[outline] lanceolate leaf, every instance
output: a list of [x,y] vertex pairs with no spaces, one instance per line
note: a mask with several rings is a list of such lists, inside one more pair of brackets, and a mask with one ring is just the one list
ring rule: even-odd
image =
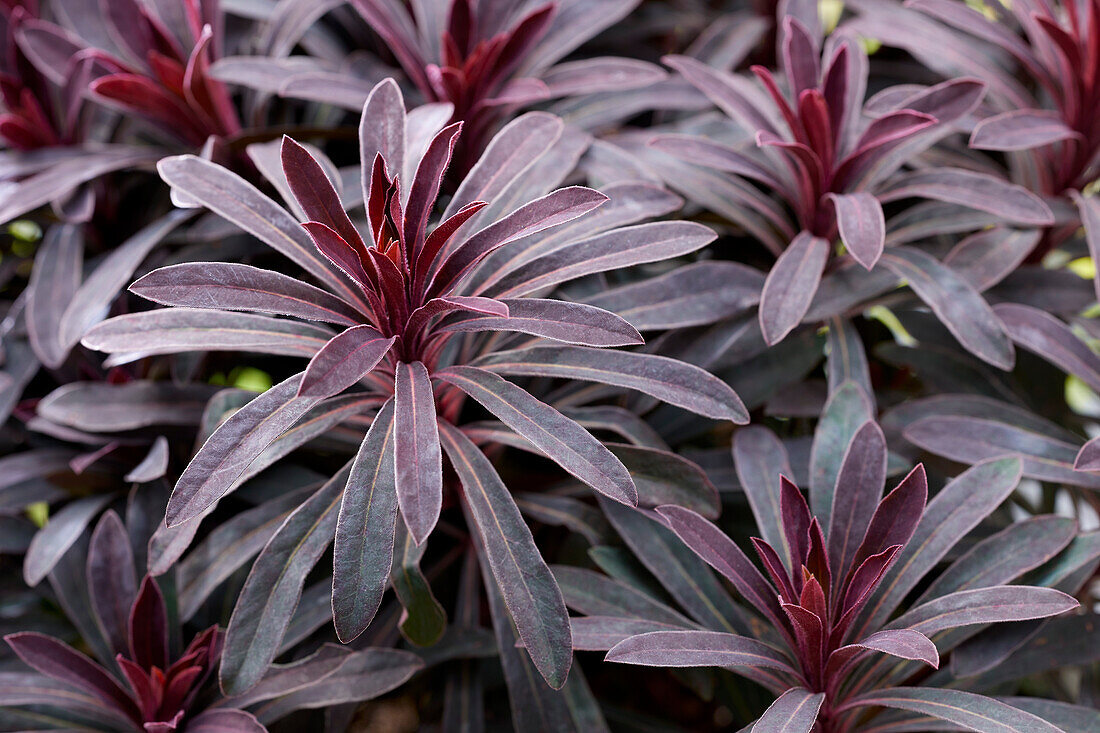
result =
[[386,338],[370,325],[358,325],[344,331],[327,342],[311,359],[302,377],[297,394],[298,398],[323,399],[339,393],[353,385],[369,373],[386,355],[395,342],[395,337]]
[[438,520],[442,502],[442,457],[437,426],[433,389],[427,370],[421,362],[401,363],[396,367],[394,409],[394,437],[395,485],[402,516],[414,540],[420,545],[425,541]]
[[1003,303],[994,307],[994,311],[1004,325],[1009,336],[1019,345],[1049,361],[1070,374],[1077,376],[1095,390],[1100,390],[1100,358],[1063,323],[1052,315],[1031,306],[1007,303]]
[[790,568],[790,558],[780,519],[780,475],[793,475],[786,450],[774,433],[762,426],[751,426],[735,432],[733,442],[733,457],[738,478],[744,491],[762,538],[779,553],[786,566]]
[[85,334],[82,343],[89,348],[114,354],[136,354],[141,356],[194,351],[248,351],[287,356],[312,357],[332,336],[331,331],[319,326],[258,315],[187,308],[170,308],[118,316],[96,325]]
[[882,706],[915,712],[983,733],[1057,733],[1060,729],[1031,714],[993,699],[965,691],[924,687],[917,688],[901,687],[874,691],[863,694],[843,704],[841,710],[872,706]]
[[856,382],[844,382],[831,394],[816,428],[810,458],[810,503],[813,513],[824,526],[830,526],[838,475],[841,470],[844,453],[852,438],[864,423],[872,418],[872,407],[867,397]]
[[317,253],[308,235],[288,213],[237,175],[220,166],[192,155],[184,155],[162,159],[157,166],[161,176],[167,183],[258,238],[293,261],[315,277],[345,294],[351,293],[351,286],[332,270]]
[[274,658],[299,600],[305,578],[327,548],[335,532],[340,501],[350,472],[349,463],[286,519],[256,560],[238,598],[226,632],[225,647],[220,668],[220,684],[227,695],[241,694],[259,682]]
[[910,628],[929,636],[947,629],[974,624],[1015,621],[1049,617],[1077,608],[1079,604],[1075,599],[1055,589],[1007,585],[959,591],[937,598],[910,610],[890,624],[896,628]]
[[478,530],[494,577],[526,649],[539,672],[551,687],[559,690],[565,682],[572,660],[571,636],[566,608],[560,591],[507,489],[482,453],[455,428],[441,423],[441,436],[443,444],[464,488],[464,498]]
[[957,541],[1000,504],[1017,485],[1021,474],[1020,459],[1010,457],[990,460],[978,464],[958,476],[939,492],[928,505],[912,536],[862,614],[862,629],[881,624],[887,618],[902,599]]
[[884,203],[908,197],[920,197],[954,203],[998,215],[1007,221],[1027,225],[1050,225],[1054,220],[1050,210],[1042,200],[1021,186],[1007,183],[991,175],[958,169],[936,168],[907,175],[888,191],[878,197]]
[[881,206],[872,194],[863,192],[850,194],[828,194],[834,205],[841,240],[856,260],[868,270],[872,269],[881,255],[885,244],[885,219]]
[[848,446],[836,481],[830,525],[827,531],[829,562],[838,576],[846,571],[856,554],[880,500],[887,469],[887,454],[885,437],[876,423],[868,421],[856,432]]
[[397,512],[397,499],[393,453],[394,440],[393,401],[388,401],[375,417],[353,463],[341,504],[335,533],[332,605],[337,634],[344,643],[350,642],[367,628],[378,609],[390,574]]
[[493,315],[469,317],[443,326],[441,330],[460,332],[489,331],[516,331],[577,345],[603,347],[635,345],[642,343],[642,337],[632,325],[613,313],[590,305],[547,299],[524,298],[520,299],[502,299],[509,312],[505,316]]
[[207,263],[198,262],[174,265],[156,270],[137,280],[129,289],[139,296],[163,305],[245,311],[293,316],[305,319],[352,326],[362,322],[362,316],[350,305],[327,292],[286,275],[241,264],[213,262]]
[[810,733],[813,729],[821,706],[825,698],[825,693],[812,693],[804,688],[792,688],[775,700],[751,728],[751,733]]
[[88,554],[87,570],[89,595],[93,609],[115,653],[128,653],[128,623],[130,608],[137,593],[137,586],[133,554],[128,534],[118,515],[113,511],[108,511],[101,518],[93,532]]
[[762,292],[760,307],[760,321],[765,340],[773,345],[779,342],[799,324],[809,307],[821,278],[829,252],[828,243],[824,240],[805,233],[800,233],[783,252],[769,273]]
[[45,578],[65,553],[76,541],[98,513],[108,504],[113,497],[109,495],[84,497],[68,504],[51,517],[47,525],[36,534],[27,550],[23,564],[23,578],[28,585],[35,586]]
[[653,632],[630,638],[613,647],[605,657],[606,661],[627,663],[646,666],[678,667],[729,666],[761,667],[792,674],[793,670],[779,652],[770,646],[746,637],[726,633],[706,631],[669,631],[665,632]]
[[976,125],[970,139],[970,147],[979,149],[1004,151],[1023,150],[1042,146],[1080,136],[1061,120],[1057,113],[1038,110],[1026,109],[1012,111],[984,119]]
[[235,413],[212,434],[180,476],[167,507],[166,522],[170,528],[199,516],[231,488],[253,460],[270,444],[318,402],[320,398],[296,397],[302,375],[295,375],[259,396]]
[[683,362],[659,356],[632,352],[610,351],[576,347],[538,346],[530,348],[494,354],[479,361],[478,365],[495,373],[518,376],[539,376],[586,380],[630,388],[693,412],[717,419],[728,419],[741,424],[748,421],[748,414],[737,395],[725,384],[705,371]]
[[598,491],[617,501],[631,505],[637,505],[637,492],[628,473],[619,460],[585,430],[552,408],[499,376],[481,369],[469,367],[451,367],[436,373],[436,377],[457,387],[472,397],[499,419],[537,447],[566,470]]
[[1002,324],[989,306],[968,282],[949,268],[944,266],[923,251],[907,247],[894,247],[882,257],[882,264],[900,277],[905,279],[913,290],[936,314],[947,328],[967,350],[988,363],[1006,370],[1013,366],[1015,359],[1014,350]]

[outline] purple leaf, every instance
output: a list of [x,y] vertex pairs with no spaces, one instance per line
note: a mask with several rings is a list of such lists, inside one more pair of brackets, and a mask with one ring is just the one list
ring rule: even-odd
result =
[[128,290],[137,295],[163,305],[252,312],[292,316],[309,320],[352,326],[362,322],[363,317],[354,307],[337,297],[297,279],[275,272],[235,263],[196,262],[169,266],[155,270],[137,280]]
[[887,450],[885,437],[876,423],[868,421],[855,434],[847,447],[836,482],[828,536],[829,561],[837,583],[842,582],[862,542],[880,501],[887,468]]
[[450,163],[453,152],[462,128],[462,122],[456,122],[440,131],[433,139],[419,164],[411,184],[407,203],[404,210],[403,229],[403,242],[411,256],[410,260],[415,261],[424,241],[424,231],[439,192],[443,177]]
[[809,307],[821,278],[829,253],[829,244],[824,240],[802,231],[790,244],[779,257],[769,274],[762,290],[759,314],[761,327],[766,342],[771,345],[777,344],[799,324]]
[[47,576],[77,540],[95,517],[114,497],[108,494],[89,496],[72,501],[50,516],[49,522],[35,534],[23,559],[23,580],[30,586],[35,586]]
[[1095,471],[1100,470],[1100,436],[1090,440],[1081,448],[1075,460],[1074,469],[1078,471]]
[[297,395],[300,398],[322,399],[335,395],[352,386],[372,371],[387,354],[396,341],[395,337],[386,338],[372,326],[360,325],[348,329],[331,339],[313,356],[303,374]]
[[1020,224],[1045,226],[1054,223],[1053,215],[1048,206],[1037,196],[1024,188],[988,174],[960,169],[938,168],[908,174],[900,178],[897,183],[878,195],[880,202],[885,203],[911,197],[926,198],[955,204],[997,215],[1006,221]]
[[363,240],[342,206],[339,195],[320,164],[307,149],[289,137],[283,136],[281,148],[281,159],[283,171],[290,188],[306,216],[310,220],[322,223],[336,232],[353,247],[363,248]]
[[137,268],[155,246],[181,224],[194,216],[194,212],[186,210],[176,210],[146,226],[105,256],[76,292],[62,316],[59,327],[61,344],[70,347],[75,345],[90,327],[105,317],[112,302],[130,279]]
[[810,456],[810,480],[809,495],[813,513],[824,526],[831,526],[831,516],[839,474],[847,447],[858,430],[869,420],[873,419],[873,405],[860,386],[853,381],[843,383],[833,390],[828,398],[815,431]]
[[733,75],[710,67],[694,59],[684,56],[666,56],[661,60],[667,65],[679,72],[694,86],[706,95],[715,105],[747,131],[753,132],[763,130],[775,133],[776,131],[768,117],[748,98],[743,90],[738,87],[738,80]]
[[193,351],[246,351],[311,358],[332,336],[331,331],[322,327],[258,315],[185,308],[169,308],[117,316],[96,325],[85,334],[82,344],[89,348],[114,354],[143,356]]
[[61,342],[59,331],[64,314],[79,286],[82,272],[84,243],[79,226],[60,224],[49,228],[36,254],[27,289],[26,318],[27,335],[35,353],[45,366],[52,369],[59,367],[68,356],[69,348]]
[[376,614],[390,576],[397,511],[397,491],[395,481],[393,403],[388,401],[373,420],[354,461],[342,500],[335,533],[332,608],[338,636],[343,643],[349,643],[365,631]]
[[584,187],[575,186],[554,191],[521,207],[471,236],[456,247],[439,264],[428,289],[431,294],[448,293],[460,279],[488,254],[510,242],[520,238],[575,219],[604,204],[609,199],[603,194]]
[[962,590],[936,598],[909,610],[889,625],[898,628],[909,628],[929,636],[945,630],[970,625],[1018,621],[1050,617],[1076,609],[1081,605],[1073,598],[1055,589],[1025,586],[999,585],[990,587]]
[[1034,109],[1024,109],[1011,111],[983,119],[975,127],[969,141],[970,147],[985,150],[1008,151],[1027,150],[1060,141],[1073,139],[1082,142],[1080,133],[1076,132],[1065,124],[1058,113],[1050,111]]
[[552,688],[559,689],[564,685],[572,660],[572,646],[568,615],[561,592],[540,553],[528,528],[508,491],[487,459],[461,432],[445,423],[440,423],[443,445],[464,489],[462,496],[483,544],[490,569],[522,641],[538,671]]
[[924,634],[912,629],[895,629],[876,632],[859,642],[847,645],[832,652],[827,660],[826,677],[840,677],[854,665],[873,652],[882,652],[902,659],[923,661],[934,669],[938,669],[940,660],[936,646]]
[[881,257],[882,264],[900,278],[904,278],[912,289],[933,311],[944,325],[967,350],[984,361],[1006,371],[1012,368],[1015,360],[1014,349],[1003,325],[989,306],[967,281],[923,251],[908,247],[893,247]]
[[[930,501],[912,535],[863,613],[862,628],[883,624],[904,597],[937,562],[968,532],[998,506],[1014,489],[1020,480],[1022,467],[1019,459],[1010,457],[985,461],[972,467],[952,480]],[[872,539],[872,531],[868,530],[868,539]],[[872,530],[877,523],[872,519]]]
[[789,689],[773,702],[751,728],[752,733],[809,733],[814,729],[820,708],[825,698],[825,693],[812,693],[804,688],[798,687]]
[[707,631],[669,631],[647,633],[627,639],[612,648],[605,657],[605,661],[650,666],[673,667],[725,667],[740,666],[772,669],[793,675],[794,671],[778,651],[767,644],[742,636],[727,633]]
[[51,392],[38,405],[38,416],[58,424],[93,433],[118,432],[158,425],[178,425],[191,426],[199,423],[208,401],[216,390],[212,385],[196,384],[177,385],[170,382],[138,379],[123,383],[73,381]]
[[390,178],[403,173],[406,144],[406,117],[404,101],[399,87],[391,77],[380,82],[373,88],[364,104],[358,135],[359,140],[364,202],[370,200],[371,170],[375,158],[380,155],[386,163]]
[[130,649],[129,660],[146,670],[156,667],[162,670],[168,670],[168,656],[169,632],[165,602],[157,582],[150,575],[145,575],[135,601],[129,615],[129,639]]
[[668,523],[673,532],[700,557],[729,580],[741,595],[762,613],[779,629],[785,628],[774,590],[745,554],[719,529],[696,513],[684,508],[669,505],[658,508],[658,512]]
[[220,425],[202,446],[180,476],[167,506],[166,523],[170,529],[199,516],[232,488],[251,463],[260,453],[318,402],[319,398],[301,398],[296,396],[302,376],[295,375],[255,398]]
[[857,261],[867,270],[871,270],[881,256],[885,243],[885,218],[878,200],[872,194],[860,192],[849,194],[826,194],[826,198],[832,201],[834,206],[841,240]]
[[316,252],[310,239],[301,226],[289,213],[246,181],[225,168],[192,155],[163,158],[156,166],[162,178],[171,186],[256,237],[300,266],[322,282],[348,297],[355,297],[352,289]]
[[748,414],[737,395],[724,383],[698,367],[662,356],[632,352],[614,351],[572,346],[536,346],[530,348],[501,352],[484,357],[477,362],[479,366],[497,373],[518,376],[543,376],[592,381],[633,389],[671,404],[714,419],[727,419],[740,424],[748,422]]
[[885,551],[890,547],[905,546],[911,538],[922,516],[927,498],[927,481],[923,465],[918,464],[895,488],[882,499],[871,519],[864,537],[847,572],[850,579],[854,578],[855,571],[868,559]]
[[708,228],[692,222],[677,221],[673,222],[658,222],[617,229],[572,244],[568,247],[535,259],[502,279],[491,291],[500,296],[519,296],[590,274],[667,259],[696,251],[715,239],[716,234]]
[[469,332],[494,330],[519,332],[581,346],[605,347],[635,345],[644,342],[636,329],[616,314],[590,305],[548,299],[523,298],[501,300],[510,311],[504,317],[494,316],[473,317],[445,324],[440,330],[455,332]]
[[259,682],[275,657],[300,598],[305,579],[333,539],[341,500],[349,475],[350,461],[312,496],[287,517],[256,560],[240,592],[226,631],[225,646],[220,667],[220,683],[225,695],[243,694]]
[[934,453],[967,463],[974,463],[984,459],[1014,454],[1023,462],[1024,475],[1041,480],[1057,481],[1089,487],[1100,487],[1094,477],[1081,475],[1071,469],[1078,441],[1070,443],[1021,427],[1003,422],[963,416],[940,415],[921,418],[904,429],[903,436],[910,442]]
[[442,456],[439,441],[433,389],[427,369],[419,362],[405,363],[400,361],[396,368],[395,385],[393,458],[395,462],[395,485],[402,516],[415,542],[419,545],[424,543],[437,522],[442,504]]
[[734,433],[732,449],[736,473],[751,508],[758,530],[766,542],[774,548],[778,548],[784,565],[790,567],[790,557],[784,538],[780,514],[780,475],[793,475],[786,449],[773,432],[762,426],[749,426]]
[[758,303],[765,278],[758,270],[737,263],[710,260],[678,267],[663,275],[605,290],[586,299],[589,304],[617,313],[640,331],[679,328],[712,323],[745,311]]
[[554,97],[570,96],[600,92],[619,91],[647,86],[667,78],[667,73],[656,65],[633,59],[613,57],[597,57],[561,63],[546,70],[541,76],[541,81],[548,87],[550,95]]
[[117,514],[112,509],[102,515],[92,534],[87,561],[87,578],[89,597],[93,611],[103,629],[114,653],[129,653],[129,628],[128,623],[131,606],[137,594],[137,586],[133,554],[126,529]]
[[643,619],[614,617],[610,616],[587,616],[570,618],[572,645],[574,650],[596,651],[607,651],[620,642],[630,637],[650,632],[677,630],[677,627],[654,621]]
[[959,690],[924,687],[899,687],[872,691],[850,699],[838,708],[840,712],[858,707],[881,706],[910,711],[925,715],[973,730],[1003,733],[1056,733],[1060,729],[1031,714],[984,696]]
[[1008,303],[1003,303],[994,307],[994,311],[1004,325],[1008,334],[1016,343],[1067,372],[1078,377],[1095,390],[1100,391],[1100,358],[1063,323],[1052,315],[1031,306]]
[[457,387],[474,399],[499,419],[529,441],[568,472],[598,491],[621,503],[636,506],[638,499],[637,492],[627,470],[617,458],[588,432],[553,408],[495,374],[484,370],[471,367],[456,366],[437,372],[436,377]]
[[476,201],[497,201],[514,180],[545,153],[560,138],[564,125],[560,118],[543,112],[529,112],[518,117],[502,128],[493,138],[477,162],[463,180],[444,212],[445,219],[454,215],[461,209]]
[[82,690],[107,704],[110,708],[120,711],[132,720],[140,720],[141,716],[133,700],[105,670],[86,656],[50,636],[32,632],[21,632],[4,636],[5,640],[22,661],[46,676]]
[[1006,227],[996,227],[978,232],[963,239],[944,257],[943,262],[964,277],[980,293],[992,287],[1016,270],[1034,249],[1042,236],[1042,231],[1037,229],[1019,230]]

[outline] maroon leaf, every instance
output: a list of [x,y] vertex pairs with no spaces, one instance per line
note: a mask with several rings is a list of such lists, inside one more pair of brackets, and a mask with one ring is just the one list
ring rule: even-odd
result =
[[826,194],[827,198],[832,201],[835,208],[840,238],[856,260],[867,270],[872,269],[881,255],[885,244],[885,220],[881,206],[872,194],[860,192],[849,194]]
[[588,432],[553,408],[539,401],[526,392],[493,373],[472,367],[455,366],[438,372],[436,377],[458,387],[567,471],[596,490],[621,503],[636,506],[638,499],[637,492],[627,470],[617,458]]
[[1025,150],[1051,144],[1063,140],[1076,139],[1080,140],[1081,135],[1065,124],[1057,113],[1043,110],[1031,109],[1011,111],[983,119],[975,127],[969,143],[972,148],[1003,151]]
[[395,382],[394,434],[395,485],[402,516],[415,542],[419,545],[424,543],[437,522],[442,504],[442,457],[437,426],[433,388],[426,367],[420,362],[405,363],[400,361],[396,367]]
[[386,338],[370,325],[359,325],[348,329],[328,341],[311,359],[302,377],[296,397],[322,399],[337,394],[350,387],[372,371],[387,354],[395,341],[394,337]]
[[772,345],[777,344],[798,325],[808,310],[824,270],[829,251],[828,242],[802,231],[791,243],[778,259],[766,279],[762,293],[759,313],[761,328],[766,342]]

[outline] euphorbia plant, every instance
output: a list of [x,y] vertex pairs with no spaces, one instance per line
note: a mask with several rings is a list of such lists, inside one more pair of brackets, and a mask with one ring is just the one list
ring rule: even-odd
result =
[[[461,176],[475,162],[498,127],[519,108],[547,100],[645,87],[661,80],[667,75],[659,66],[639,60],[615,57],[592,58],[556,63],[631,11],[639,0],[553,0],[546,2],[479,3],[473,0],[428,0],[413,6],[376,0],[355,0],[351,3],[387,46],[409,82],[426,101],[452,103],[452,120],[466,123],[455,154],[454,175]],[[310,71],[287,78],[281,93],[348,106],[355,104],[354,90],[363,86],[363,80]]]
[[[99,521],[88,545],[84,578],[73,578],[75,556],[66,558],[64,571],[52,581],[75,618],[91,620],[86,642],[100,658],[99,663],[53,636],[35,632],[9,633],[4,639],[20,659],[38,674],[7,670],[0,674],[0,706],[37,706],[25,712],[35,722],[42,706],[51,712],[46,725],[108,731],[130,730],[157,733],[176,731],[213,731],[263,733],[265,724],[245,708],[258,706],[266,724],[296,709],[346,701],[338,689],[345,676],[376,679],[374,684],[360,682],[353,700],[380,694],[402,683],[423,666],[418,658],[406,652],[378,648],[352,652],[330,646],[276,670],[265,681],[264,687],[250,696],[229,698],[219,695],[210,685],[221,658],[225,633],[215,624],[195,634],[181,651],[174,652],[180,636],[157,580],[146,573],[138,584],[131,533],[114,511],[107,511]],[[369,672],[356,670],[363,661]]]
[[[360,137],[367,228],[354,226],[321,164],[297,142],[283,140],[283,169],[295,200],[309,221],[300,225],[284,210],[226,170],[190,155],[161,162],[161,174],[175,189],[241,226],[301,264],[327,291],[279,273],[228,263],[193,263],[156,270],[133,284],[133,292],[175,308],[115,317],[88,332],[86,345],[113,353],[163,353],[201,349],[236,349],[310,357],[306,370],[282,382],[234,414],[209,438],[180,477],[167,509],[168,531],[190,532],[221,497],[231,491],[264,449],[314,407],[356,401],[362,410],[378,410],[356,458],[286,521],[254,566],[229,627],[222,685],[237,692],[253,685],[270,661],[306,574],[335,535],[334,613],[337,632],[346,641],[362,633],[376,612],[389,577],[398,508],[412,540],[422,545],[439,519],[444,497],[442,454],[448,452],[464,490],[460,495],[481,533],[492,572],[537,667],[554,687],[564,683],[571,657],[565,609],[558,590],[512,500],[491,466],[460,429],[462,406],[467,395],[573,476],[615,501],[634,506],[639,496],[629,472],[607,448],[578,424],[499,375],[516,374],[582,379],[635,390],[714,418],[745,421],[747,416],[734,391],[701,369],[658,356],[605,349],[641,342],[630,323],[601,308],[531,296],[578,277],[695,251],[714,237],[704,226],[686,222],[635,224],[647,208],[624,188],[618,200],[579,186],[536,194],[542,182],[525,178],[527,169],[544,164],[564,126],[541,112],[519,118],[497,136],[454,195],[437,227],[427,226],[462,124],[426,131],[409,123],[397,85],[389,80],[376,86],[364,108]],[[500,355],[502,345],[526,345],[481,332],[511,332],[536,337],[534,344]],[[288,315],[338,326],[336,333],[326,327],[234,311]],[[493,251],[512,255],[488,269],[479,267]],[[278,614],[261,623],[256,607]],[[416,170],[406,190],[399,173]],[[260,599],[272,593],[281,601],[277,607]],[[546,349],[537,338],[567,344]],[[263,635],[262,648],[249,642]]]
[[[1010,493],[1020,478],[1020,460],[1011,457],[985,461],[957,477],[926,504],[928,482],[920,464],[883,498],[881,490],[888,466],[885,440],[876,423],[867,421],[855,431],[840,464],[832,492],[812,495],[816,516],[798,488],[783,476],[761,481],[758,471],[776,462],[783,449],[765,429],[751,428],[734,452],[758,465],[745,466],[746,491],[763,537],[751,539],[762,570],[719,528],[690,510],[674,506],[659,507],[655,518],[730,582],[749,607],[731,621],[740,633],[695,629],[682,616],[641,612],[632,617],[594,616],[574,620],[578,648],[609,648],[607,660],[649,666],[688,667],[721,666],[754,680],[778,696],[752,730],[845,731],[860,729],[869,708],[894,707],[978,730],[1058,730],[1027,712],[967,691],[946,689],[918,669],[875,662],[883,654],[937,668],[941,657],[967,636],[959,628],[1048,617],[1076,609],[1078,601],[1055,589],[1007,584],[1027,570],[1039,565],[1071,541],[1073,523],[1062,519],[1041,528],[1042,549],[1004,564],[980,545],[962,557],[909,609],[895,617],[898,606],[954,544]],[[620,517],[618,523],[628,542],[647,564],[644,523]],[[577,597],[570,582],[566,599]]]
[[[985,212],[997,220],[1032,226],[1052,223],[1051,212],[1035,194],[990,175],[952,167],[920,168],[919,155],[957,129],[953,126],[975,108],[985,91],[977,79],[955,79],[930,88],[900,87],[886,90],[865,102],[868,60],[856,40],[834,35],[824,41],[791,15],[781,22],[782,81],[762,66],[751,68],[765,94],[744,78],[707,66],[687,57],[669,57],[665,61],[711,99],[755,145],[728,145],[720,140],[691,135],[659,135],[650,142],[657,150],[720,172],[717,189],[704,183],[680,187],[689,197],[732,218],[778,256],[763,289],[759,311],[762,333],[769,345],[779,342],[806,317],[823,275],[830,270],[832,242],[838,238],[847,251],[834,266],[849,257],[869,271],[879,263],[909,282],[967,348],[989,362],[1007,369],[1011,364],[1011,348],[1002,332],[974,339],[960,320],[992,321],[986,307],[968,294],[967,317],[956,317],[944,305],[945,291],[972,289],[925,253],[905,247],[885,247],[905,240],[889,241],[883,205],[914,198],[931,199]],[[663,173],[672,187],[679,188],[676,168]],[[735,196],[732,202],[718,200],[722,196]]]
[[[971,148],[1009,153],[1007,158],[1013,179],[1046,198],[1069,197],[1077,206],[1079,218],[1065,217],[1049,230],[1031,257],[1035,261],[1074,235],[1080,225],[1084,225],[1091,254],[1095,257],[1100,253],[1100,206],[1086,192],[1099,173],[1100,125],[1095,114],[1100,95],[1100,4],[1094,0],[1086,2],[1021,2],[1001,7],[991,6],[985,15],[961,3],[938,0],[916,0],[905,4],[987,43],[1000,52],[972,54],[972,59],[994,84],[996,113],[983,118],[974,128],[970,141]],[[1012,78],[1017,68],[1022,71],[1026,86]]]

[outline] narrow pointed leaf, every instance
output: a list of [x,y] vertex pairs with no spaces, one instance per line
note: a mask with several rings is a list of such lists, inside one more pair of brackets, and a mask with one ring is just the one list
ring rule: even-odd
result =
[[593,381],[636,390],[671,404],[714,419],[727,419],[737,423],[748,422],[748,414],[741,401],[727,385],[700,368],[667,357],[633,352],[609,351],[579,347],[538,346],[530,348],[498,353],[479,360],[478,365],[495,373],[519,376],[538,376]]
[[301,398],[323,399],[335,395],[352,386],[372,371],[386,355],[395,342],[395,337],[386,338],[370,325],[359,325],[348,329],[333,338],[313,356],[303,374],[297,396]]
[[241,264],[213,262],[197,262],[173,265],[155,270],[139,279],[128,289],[135,294],[162,305],[247,311],[287,316],[351,326],[361,322],[363,318],[352,306],[325,291],[286,275]]
[[837,478],[828,536],[829,563],[838,580],[843,578],[856,554],[881,498],[887,467],[887,453],[885,437],[876,423],[869,421],[856,432],[848,446]]
[[898,276],[905,279],[913,290],[933,311],[944,325],[967,350],[984,361],[1004,370],[1010,369],[1015,361],[1014,349],[1003,325],[990,307],[966,280],[925,252],[908,247],[893,247],[881,257],[883,265]]
[[632,506],[637,504],[637,492],[627,471],[620,461],[588,432],[553,408],[495,374],[478,368],[456,366],[438,372],[435,376],[461,389],[507,425],[533,444],[564,469],[593,488],[615,500]]
[[397,365],[395,378],[394,431],[393,457],[395,462],[395,485],[402,516],[414,540],[420,545],[424,542],[436,524],[442,504],[442,456],[437,425],[433,388],[426,368],[421,362],[403,363]]
[[167,507],[166,522],[169,527],[174,527],[201,515],[230,489],[260,453],[318,402],[318,398],[301,398],[296,396],[301,379],[301,375],[295,375],[254,399],[219,426],[198,451],[178,480]]
[[875,197],[868,193],[860,192],[851,194],[826,194],[834,205],[841,240],[855,259],[867,270],[872,269],[882,254],[885,243],[885,220],[882,208]]
[[1079,138],[1079,134],[1065,124],[1057,113],[1049,111],[1033,109],[1014,110],[981,120],[975,127],[969,141],[970,147],[985,150],[1007,151],[1026,150],[1043,146],[1063,140]]
[[929,636],[944,630],[969,625],[1018,621],[1050,617],[1078,608],[1080,604],[1070,596],[1051,588],[1003,585],[958,591],[929,601],[910,610],[890,624],[895,628],[910,628]]
[[345,643],[352,641],[368,627],[378,609],[390,575],[397,513],[397,499],[393,453],[394,440],[393,403],[389,400],[373,420],[353,463],[340,508],[335,532],[332,604],[335,625],[339,639]]
[[766,279],[760,301],[760,324],[766,342],[772,345],[778,343],[801,322],[809,308],[825,267],[829,251],[828,243],[824,240],[802,232],[791,243],[779,257]]
[[572,647],[568,616],[561,593],[507,489],[484,455],[457,429],[441,423],[443,444],[463,486],[466,505],[473,517],[494,579],[533,663],[548,684],[559,690],[565,682],[572,660]]
[[818,712],[825,698],[825,693],[812,693],[804,688],[792,688],[783,694],[773,702],[751,728],[751,733],[810,733],[816,724]]
[[623,641],[611,649],[605,657],[605,661],[650,666],[673,667],[739,666],[767,668],[793,674],[793,669],[777,650],[765,644],[749,638],[732,634],[708,631],[663,631],[644,634]]
[[220,681],[223,691],[230,695],[242,694],[259,682],[275,657],[299,600],[305,579],[333,539],[341,499],[350,471],[349,463],[286,519],[256,560],[238,598],[226,632],[225,645],[220,670]]
[[889,707],[919,713],[982,733],[1057,733],[1060,729],[1029,713],[988,697],[958,690],[923,687],[901,687],[878,690],[860,695],[841,706],[841,710],[872,706]]

